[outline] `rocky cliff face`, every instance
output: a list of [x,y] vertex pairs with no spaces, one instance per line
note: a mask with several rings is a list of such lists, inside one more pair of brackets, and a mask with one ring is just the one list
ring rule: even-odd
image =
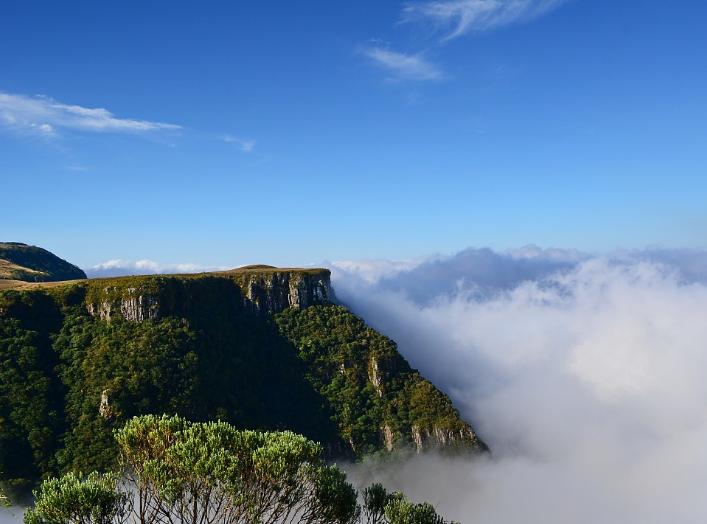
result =
[[332,297],[329,270],[323,269],[305,272],[297,271],[279,271],[261,272],[253,271],[240,274],[235,279],[238,283],[245,297],[258,311],[269,314],[278,313],[288,308],[303,309],[312,305],[328,303]]
[[328,269],[288,269],[266,268],[262,269],[248,269],[202,275],[148,276],[90,280],[87,284],[90,288],[86,301],[86,308],[90,315],[108,321],[119,316],[129,321],[138,322],[157,319],[175,313],[184,308],[189,300],[198,300],[198,287],[221,287],[228,291],[239,293],[244,306],[264,315],[272,315],[289,308],[302,309],[315,304],[327,304],[333,297]]

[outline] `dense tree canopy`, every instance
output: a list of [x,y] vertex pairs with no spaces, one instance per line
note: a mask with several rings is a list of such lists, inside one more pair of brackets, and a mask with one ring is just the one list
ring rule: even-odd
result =
[[51,378],[51,360],[44,350],[40,334],[36,331],[26,329],[16,319],[0,319],[0,468],[4,482],[19,488],[31,479],[54,469],[53,455],[59,415],[52,399],[55,393]]
[[[287,309],[274,317],[282,333],[297,346],[300,359],[307,364],[307,378],[329,403],[340,433],[358,454],[376,451],[381,448],[381,428],[388,428],[396,445],[412,444],[412,434],[415,430],[421,435],[440,430],[448,434],[458,435],[470,430],[448,398],[410,366],[397,350],[396,343],[369,327],[359,318],[342,306],[330,305],[318,305],[302,310]],[[459,440],[462,445],[483,449],[483,443]]]

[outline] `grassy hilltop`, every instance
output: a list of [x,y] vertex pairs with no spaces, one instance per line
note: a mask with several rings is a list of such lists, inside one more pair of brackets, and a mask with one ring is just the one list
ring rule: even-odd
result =
[[85,279],[86,275],[82,270],[42,248],[14,242],[0,242],[0,279],[30,282],[42,282],[61,281],[77,279]]

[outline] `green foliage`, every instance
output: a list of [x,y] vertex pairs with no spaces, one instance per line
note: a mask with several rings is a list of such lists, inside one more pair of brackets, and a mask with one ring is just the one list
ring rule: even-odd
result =
[[[320,445],[292,432],[263,432],[238,429],[224,422],[192,423],[180,417],[146,415],[133,418],[114,435],[120,451],[121,467],[127,481],[119,483],[116,475],[91,473],[86,479],[71,472],[63,477],[45,480],[35,494],[35,504],[25,515],[25,524],[120,524],[130,519],[141,524],[173,524],[226,522],[236,524],[294,523],[315,524],[353,524],[361,521],[362,514],[357,502],[357,492],[346,480],[346,475],[336,467],[324,464]],[[409,503],[400,492],[390,495],[377,483],[364,491],[364,515],[368,524],[445,524],[431,505]]]
[[389,493],[380,483],[374,483],[363,491],[363,513],[366,524],[448,524],[445,520],[438,515],[434,507],[427,502],[415,504],[406,499],[403,493],[399,492]]
[[61,358],[59,374],[66,388],[66,416],[69,430],[65,437],[65,448],[60,455],[63,468],[76,471],[109,468],[115,459],[115,449],[112,443],[112,428],[130,417],[141,413],[164,412],[191,414],[194,395],[198,386],[198,356],[194,350],[195,336],[186,324],[176,319],[165,319],[158,322],[131,323],[124,321],[96,322],[85,316],[70,316],[56,338],[55,347]]
[[363,510],[367,524],[380,524],[385,522],[385,509],[387,504],[391,501],[391,497],[383,486],[379,483],[374,483],[363,490]]
[[119,490],[117,477],[112,474],[101,475],[94,472],[84,479],[70,473],[60,478],[54,478],[43,481],[39,489],[34,492],[35,498],[35,505],[25,513],[24,524],[104,524],[125,522],[130,506],[130,497],[128,493]]
[[[346,439],[357,454],[369,453],[381,448],[381,429],[388,427],[398,443],[410,443],[413,428],[426,435],[441,430],[459,435],[469,430],[468,426],[461,418],[449,399],[415,371],[398,352],[394,342],[369,327],[360,319],[341,306],[321,305],[301,310],[290,309],[274,316],[282,333],[297,346],[300,358],[307,364],[307,377],[313,385],[329,402],[341,435]],[[465,441],[473,448],[480,447],[480,443]]]
[[3,473],[3,480],[11,486],[22,487],[42,474],[54,470],[53,454],[58,422],[58,416],[52,397],[55,391],[50,377],[52,364],[50,356],[46,354],[38,332],[26,329],[16,319],[0,319],[0,469]]
[[446,522],[442,517],[438,515],[434,507],[430,504],[426,502],[416,504],[409,501],[400,493],[395,493],[385,507],[385,516],[389,524],[446,524]]
[[11,503],[10,499],[6,496],[2,489],[2,487],[0,487],[0,507],[10,507]]
[[358,513],[355,490],[346,482],[345,475],[335,468],[321,463],[321,446],[301,436],[290,432],[269,432],[243,431],[223,422],[190,423],[178,417],[143,416],[131,419],[116,435],[124,467],[132,473],[138,496],[137,512],[144,521],[152,522],[166,515],[176,522],[220,521],[227,522],[270,522],[351,523]]

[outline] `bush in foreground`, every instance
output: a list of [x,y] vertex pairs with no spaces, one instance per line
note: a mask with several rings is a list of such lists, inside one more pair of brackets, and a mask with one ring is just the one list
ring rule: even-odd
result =
[[240,524],[273,523],[342,524],[361,522],[372,524],[441,524],[445,522],[429,504],[412,504],[401,493],[388,494],[381,485],[375,484],[363,492],[363,509],[357,502],[357,493],[340,470],[323,462],[320,445],[292,432],[263,432],[238,430],[225,422],[191,423],[180,417],[141,416],[131,419],[115,436],[120,452],[122,482],[116,474],[93,473],[84,478],[73,474],[44,481],[35,493],[35,505],[25,515],[25,524],[121,524],[130,520],[139,524],[216,523]]

